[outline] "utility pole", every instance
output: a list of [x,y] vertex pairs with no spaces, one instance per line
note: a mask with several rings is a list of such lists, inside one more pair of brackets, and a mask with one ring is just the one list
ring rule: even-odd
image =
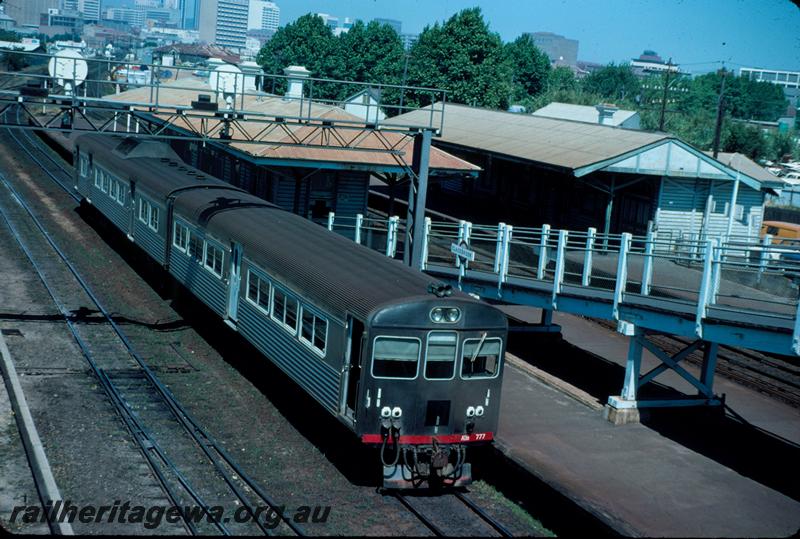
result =
[[664,131],[665,115],[669,82],[671,71],[672,61],[671,57],[667,64],[667,69],[665,73],[665,79],[663,83],[663,90],[659,121],[659,131]]
[[724,94],[725,84],[727,76],[727,72],[723,66],[721,70],[722,78],[718,100],[716,125],[713,146],[713,157],[716,159],[718,155],[719,151],[720,142],[724,111]]

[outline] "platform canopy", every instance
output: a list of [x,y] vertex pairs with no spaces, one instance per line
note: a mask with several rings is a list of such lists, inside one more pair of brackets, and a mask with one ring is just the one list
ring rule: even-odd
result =
[[[556,169],[578,178],[600,171],[643,175],[702,178],[721,180],[739,180],[755,190],[781,188],[783,183],[744,156],[733,158],[722,156],[716,159],[681,140],[665,133],[647,132],[610,126],[497,111],[454,104],[445,104],[442,134],[439,139],[443,144],[485,151],[510,159]],[[428,107],[407,113],[387,121],[409,122],[430,116],[432,110]],[[433,106],[435,111],[441,109],[441,103]]]
[[[415,138],[396,132],[379,132],[373,129],[365,129],[359,134],[358,149],[346,147],[345,134],[340,135],[342,149],[334,147],[339,143],[336,134],[331,130],[324,141],[319,140],[326,134],[309,126],[284,124],[267,132],[263,124],[241,120],[236,126],[248,137],[259,137],[259,143],[240,143],[233,141],[225,144],[237,151],[240,156],[257,164],[277,166],[309,167],[326,169],[364,170],[387,173],[404,173],[411,165]],[[276,95],[249,93],[243,96],[241,109],[276,118],[284,118],[301,115],[312,116],[335,125],[339,121],[363,124],[364,120],[336,106],[308,100],[288,100]],[[160,108],[177,107],[190,107],[200,94],[209,95],[217,104],[221,113],[226,109],[226,103],[222,94],[217,96],[205,80],[183,78],[172,85],[161,83],[158,90],[158,104]],[[432,174],[451,173],[474,176],[480,171],[479,167],[437,148],[431,148],[430,167]],[[107,96],[105,100],[123,103],[142,103],[136,109],[156,119],[168,117],[166,113],[151,111],[154,101],[152,87],[140,87]],[[203,119],[184,117],[187,131],[198,130]],[[180,123],[172,121],[175,127],[180,129]],[[388,148],[399,151],[389,154]]]

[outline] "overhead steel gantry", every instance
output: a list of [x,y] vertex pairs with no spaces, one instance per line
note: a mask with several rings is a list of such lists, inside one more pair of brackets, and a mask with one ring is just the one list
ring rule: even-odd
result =
[[[204,143],[253,144],[388,155],[410,177],[407,242],[414,247],[407,252],[405,263],[419,265],[423,244],[412,240],[423,235],[424,219],[432,136],[441,134],[446,93],[438,89],[391,85],[375,85],[309,77],[290,67],[285,75],[267,75],[255,64],[238,67],[220,62],[217,68],[201,74],[208,77],[206,86],[199,83],[196,68],[113,61],[109,59],[85,59],[75,55],[12,52],[22,63],[48,65],[49,74],[0,70],[0,111],[0,127],[73,133],[87,133],[134,136],[144,138],[193,140]],[[327,97],[342,94],[351,95],[368,88],[379,90],[380,100],[376,105],[366,104],[366,121],[342,110],[342,101]],[[411,124],[382,123],[376,109],[392,117],[421,107],[409,104],[433,105],[428,121]],[[287,89],[283,95],[267,94],[259,89]],[[138,101],[126,97],[128,88],[137,88]]]

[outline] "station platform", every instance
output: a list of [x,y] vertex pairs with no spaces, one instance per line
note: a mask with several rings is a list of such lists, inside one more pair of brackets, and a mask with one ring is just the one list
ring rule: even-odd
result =
[[[639,424],[613,425],[602,416],[604,372],[617,371],[606,379],[618,383],[627,352],[628,339],[584,318],[555,313],[552,322],[561,326],[565,342],[512,349],[505,373],[497,447],[510,459],[621,534],[630,536],[771,537],[791,536],[800,530],[800,491],[795,480],[800,449],[800,411],[718,376],[715,388],[726,395],[727,405],[746,421],[720,413],[710,414],[697,408],[654,411]],[[539,320],[539,310],[514,306],[510,314],[519,319]],[[530,356],[553,355],[531,365],[511,354],[530,360]],[[665,375],[663,384],[678,386],[678,380]],[[644,356],[643,365],[657,364],[655,358]],[[561,369],[547,369],[549,363]],[[559,372],[576,373],[574,377]]]

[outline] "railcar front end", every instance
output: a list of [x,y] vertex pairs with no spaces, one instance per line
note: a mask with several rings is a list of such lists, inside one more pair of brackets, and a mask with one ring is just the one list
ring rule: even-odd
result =
[[467,447],[492,442],[497,428],[503,364],[508,321],[500,311],[489,305],[467,298],[436,297],[428,296],[379,308],[370,317],[364,342],[364,358],[359,395],[362,405],[355,425],[363,443],[378,446],[383,467],[383,485],[388,488],[416,488],[426,483],[430,486],[463,486],[472,482],[471,467],[466,455]]

